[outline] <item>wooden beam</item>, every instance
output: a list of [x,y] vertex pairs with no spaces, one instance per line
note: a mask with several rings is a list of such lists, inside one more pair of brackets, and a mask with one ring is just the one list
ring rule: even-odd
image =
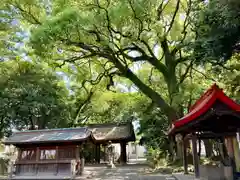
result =
[[199,159],[197,151],[197,140],[196,135],[192,135],[192,148],[193,160],[194,166],[195,178],[199,178],[200,177],[199,166]]

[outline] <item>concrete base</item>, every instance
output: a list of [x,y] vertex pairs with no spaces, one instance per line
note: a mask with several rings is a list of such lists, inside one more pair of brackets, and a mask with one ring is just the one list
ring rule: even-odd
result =
[[188,175],[190,174],[187,175],[179,173],[174,173],[173,176],[178,180],[196,180],[198,179],[194,178],[194,175]]
[[200,165],[200,179],[203,180],[231,180],[233,179],[232,172],[232,168],[230,167],[224,166],[216,167],[218,166],[204,165]]

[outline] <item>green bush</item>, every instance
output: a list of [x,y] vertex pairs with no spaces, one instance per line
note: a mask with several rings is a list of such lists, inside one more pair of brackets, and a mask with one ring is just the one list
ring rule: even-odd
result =
[[147,155],[146,153],[147,160],[150,166],[154,168],[159,168],[157,167],[165,166],[167,163],[165,156],[165,153],[160,150],[161,149],[148,148],[147,151]]

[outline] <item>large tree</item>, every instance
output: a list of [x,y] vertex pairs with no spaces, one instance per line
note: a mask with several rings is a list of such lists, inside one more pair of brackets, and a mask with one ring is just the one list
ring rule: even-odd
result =
[[[165,1],[147,0],[88,0],[84,1],[70,0],[54,0],[50,2],[41,0],[6,0],[6,11],[14,12],[14,17],[19,20],[19,24],[26,31],[31,31],[29,44],[37,55],[42,56],[51,63],[74,73],[81,74],[76,78],[80,80],[78,88],[81,88],[80,103],[76,101],[75,119],[78,119],[79,113],[83,112],[84,104],[88,102],[95,90],[93,87],[100,83],[106,86],[108,90],[115,90],[124,77],[134,84],[134,86],[150,99],[146,104],[154,104],[160,109],[159,113],[162,113],[167,116],[168,124],[182,115],[187,106],[192,103],[192,99],[187,103],[185,99],[186,86],[185,81],[191,79],[193,72],[202,74],[202,70],[197,70],[195,63],[196,47],[195,40],[200,41],[197,31],[195,17],[204,3],[197,0],[171,0]],[[29,57],[33,54],[28,53]]]
[[[19,1],[12,2],[12,4],[25,19],[36,25],[32,30],[31,42],[33,47],[39,55],[42,55],[57,59],[61,59],[66,62],[74,62],[79,61],[91,64],[99,63],[105,66],[105,71],[104,75],[112,78],[115,76],[122,76],[127,78],[133,82],[137,87],[141,91],[162,109],[165,114],[169,117],[169,121],[176,119],[179,115],[179,107],[181,103],[178,98],[180,85],[183,81],[192,62],[189,58],[189,54],[184,49],[185,45],[190,43],[193,39],[194,33],[189,32],[191,19],[191,15],[194,3],[192,0],[152,1],[129,0],[115,1],[61,1],[57,0],[47,4],[40,1],[28,1],[23,3]],[[168,99],[164,99],[162,95],[151,87],[147,85],[135,74],[130,67],[137,63],[143,64],[145,63],[149,64],[164,77],[164,84],[166,84],[168,92]]]

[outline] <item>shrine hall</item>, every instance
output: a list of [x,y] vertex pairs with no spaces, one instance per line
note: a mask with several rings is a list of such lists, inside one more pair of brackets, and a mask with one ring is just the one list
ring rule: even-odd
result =
[[[240,105],[229,97],[215,84],[201,96],[190,109],[188,113],[183,117],[173,122],[169,132],[170,138],[175,137],[176,142],[182,147],[181,151],[183,155],[183,164],[185,173],[188,174],[188,154],[187,149],[189,145],[189,140],[191,143],[191,147],[195,174],[195,178],[214,180],[236,180],[240,171],[240,154],[238,142],[235,135],[240,132]],[[213,166],[200,164],[200,158],[201,140],[205,139],[211,139],[216,141],[220,147],[221,151],[221,161],[219,166]]]
[[121,153],[119,159],[118,158],[119,163],[126,163],[127,159],[126,148],[127,143],[131,141],[135,141],[135,136],[132,123],[123,123],[121,124],[91,124],[86,127],[55,129],[34,130],[28,131],[17,132],[4,141],[4,145],[14,145],[18,151],[18,155],[17,159],[14,163],[11,172],[11,178],[16,179],[30,178],[34,179],[38,177],[50,179],[55,178],[60,179],[64,177],[69,179],[73,179],[82,173],[85,163],[100,163],[100,159],[105,163],[107,160],[106,147],[109,142],[114,143],[119,143],[121,146]]

